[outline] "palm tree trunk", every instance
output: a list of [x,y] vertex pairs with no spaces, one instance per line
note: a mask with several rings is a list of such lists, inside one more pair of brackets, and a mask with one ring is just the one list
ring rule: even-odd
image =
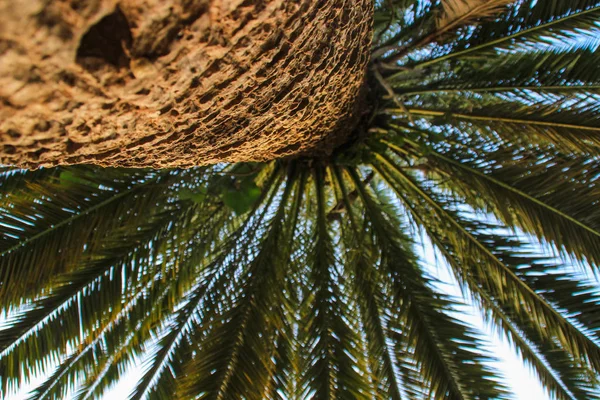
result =
[[343,139],[356,117],[360,95],[370,51],[373,0],[23,0],[16,4],[10,0],[0,0],[0,164],[29,167],[90,163],[106,166],[146,167],[188,167],[224,161],[263,160],[302,154],[327,153]]

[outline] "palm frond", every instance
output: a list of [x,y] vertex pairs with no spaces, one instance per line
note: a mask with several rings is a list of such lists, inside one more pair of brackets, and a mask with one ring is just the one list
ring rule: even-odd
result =
[[[152,259],[153,246],[163,237],[168,226],[171,225],[170,209],[151,217],[147,216],[145,223],[132,232],[131,228],[118,231],[100,243],[100,250],[81,260],[78,269],[61,275],[55,279],[48,294],[32,302],[26,311],[17,315],[10,323],[10,327],[0,331],[0,366],[5,384],[21,382],[22,365],[26,365],[25,374],[35,374],[43,369],[42,361],[48,357],[54,358],[70,346],[78,346],[83,332],[90,338],[94,338],[106,325],[110,324],[110,315],[118,314],[122,306],[116,300],[120,300],[123,290],[130,286],[125,283],[131,279],[137,281],[140,268],[148,268],[146,262]],[[138,246],[130,247],[131,237]],[[103,322],[100,329],[95,327],[99,320]]]
[[0,204],[4,206],[10,202],[4,198],[7,196],[18,193],[32,183],[47,181],[49,177],[60,175],[61,170],[60,168],[48,169],[41,168],[36,170],[29,170],[7,167],[0,167]]
[[535,2],[523,2],[504,18],[496,22],[483,25],[465,40],[457,44],[450,52],[431,59],[409,64],[411,67],[420,69],[437,65],[442,62],[471,56],[475,54],[498,54],[497,52],[504,50],[512,50],[518,45],[533,48],[537,45],[542,44],[555,43],[565,39],[575,39],[584,31],[594,31],[597,27],[597,21],[600,14],[600,3],[596,0],[580,0],[567,3],[562,3],[555,0]]
[[443,0],[441,3],[441,12],[436,20],[437,31],[436,34],[439,37],[448,31],[459,27],[477,22],[484,18],[495,16],[509,4],[514,2],[514,0],[494,0],[490,1],[482,0]]
[[[101,178],[96,177],[94,170],[80,169],[61,173],[61,178],[51,177],[44,182],[28,184],[28,188],[12,194],[9,206],[0,211],[0,221],[3,227],[3,240],[0,246],[0,298],[4,304],[18,306],[20,300],[31,299],[41,291],[53,275],[69,271],[70,266],[83,254],[84,250],[92,251],[91,245],[105,237],[120,224],[134,223],[143,216],[127,214],[131,209],[147,207],[151,205],[148,200],[163,192],[165,187],[156,183],[166,174],[157,174],[147,177],[141,174],[132,176],[131,172],[117,171],[105,171]],[[107,214],[116,218],[106,218]]]
[[[521,318],[523,326],[532,326],[532,321],[538,321],[538,334],[548,336],[549,341],[556,340],[583,365],[587,365],[598,373],[600,365],[600,348],[587,332],[581,329],[553,306],[545,297],[530,286],[517,272],[518,268],[524,261],[517,262],[494,252],[496,243],[492,242],[493,248],[489,247],[490,240],[486,235],[476,231],[461,217],[447,208],[442,206],[433,193],[420,186],[410,177],[402,174],[402,180],[407,184],[401,191],[396,185],[394,190],[401,196],[407,190],[416,192],[421,199],[419,201],[408,199],[405,195],[403,199],[422,215],[429,215],[426,222],[436,227],[431,229],[439,234],[448,223],[456,228],[452,235],[445,233],[445,239],[452,243],[455,255],[461,259],[462,270],[456,272],[457,275],[474,275],[477,282],[503,306],[510,307],[515,317]],[[553,328],[541,329],[540,325]],[[390,180],[390,184],[397,185],[397,183]]]
[[324,188],[325,170],[318,166],[314,172],[316,211],[313,246],[308,257],[308,265],[312,265],[309,274],[304,301],[300,339],[306,353],[303,367],[304,373],[301,384],[303,397],[334,398],[368,398],[369,382],[356,366],[356,349],[360,347],[360,340],[349,324],[350,315],[339,288],[335,283],[337,279],[341,279],[340,272],[336,267],[334,249],[327,223],[327,208]]
[[448,92],[458,93],[463,92],[478,93],[511,91],[521,94],[525,91],[546,92],[557,93],[565,95],[573,94],[582,95],[589,93],[597,94],[600,87],[600,75],[595,67],[600,59],[597,53],[593,48],[582,47],[575,49],[537,49],[507,54],[499,58],[482,57],[478,60],[473,58],[459,63],[451,69],[441,71],[431,79],[423,79],[416,82],[420,86],[408,86],[405,80],[392,81],[398,95],[405,96],[409,95],[413,96],[433,93]]
[[560,104],[525,104],[518,102],[498,102],[492,106],[475,109],[469,107],[449,106],[432,108],[416,107],[409,106],[405,109],[386,109],[389,113],[425,119],[431,123],[442,126],[447,125],[467,131],[471,129],[483,137],[498,141],[498,137],[504,142],[525,145],[554,146],[566,152],[576,152],[588,155],[596,153],[600,140],[600,126],[596,112],[597,104],[581,100],[566,104],[562,108]]
[[[441,173],[452,178],[444,182],[454,191],[463,195],[466,202],[476,207],[482,204],[485,211],[491,211],[507,225],[518,227],[568,252],[586,265],[597,265],[600,260],[600,231],[598,227],[595,204],[597,197],[593,186],[585,185],[585,179],[592,175],[588,172],[577,174],[584,169],[591,170],[593,164],[577,165],[579,161],[556,158],[541,160],[534,156],[531,161],[522,160],[516,163],[507,163],[503,165],[502,158],[510,149],[501,149],[487,159],[485,166],[460,157],[460,152],[455,150],[444,154],[435,151],[427,152],[433,170],[439,169]],[[576,197],[572,191],[576,190]]]
[[[414,357],[419,368],[419,372],[429,387],[430,394],[436,398],[469,398],[476,393],[483,397],[503,398],[506,394],[505,389],[494,380],[494,376],[483,363],[488,358],[478,352],[481,342],[474,332],[447,314],[456,305],[445,296],[434,292],[431,288],[431,279],[425,276],[415,262],[415,258],[406,247],[407,239],[402,237],[388,219],[394,217],[379,208],[371,196],[362,188],[362,199],[373,227],[374,234],[379,245],[384,248],[382,263],[388,277],[390,290],[397,308],[398,327],[407,326],[410,330],[407,337],[409,348],[414,349]],[[355,185],[361,186],[356,172],[351,171]]]

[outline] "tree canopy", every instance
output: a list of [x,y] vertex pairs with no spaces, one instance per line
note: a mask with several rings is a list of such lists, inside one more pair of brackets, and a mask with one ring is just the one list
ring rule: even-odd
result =
[[[36,375],[46,375],[45,381],[31,393],[31,399],[64,398],[69,392],[77,399],[98,398],[123,376],[136,357],[144,360],[144,375],[130,395],[130,399],[510,399],[510,389],[491,365],[494,356],[481,351],[488,339],[461,318],[461,304],[474,303],[485,320],[504,336],[554,399],[600,399],[600,292],[597,275],[600,259],[600,54],[598,50],[600,1],[377,0],[375,4],[373,40],[364,117],[331,156],[285,158],[259,163],[231,163],[177,170],[123,169],[79,166],[29,171],[5,167],[0,173],[0,301],[5,321],[0,329],[0,375],[4,394]],[[445,294],[414,249],[422,236],[429,240],[460,286],[462,298]]]

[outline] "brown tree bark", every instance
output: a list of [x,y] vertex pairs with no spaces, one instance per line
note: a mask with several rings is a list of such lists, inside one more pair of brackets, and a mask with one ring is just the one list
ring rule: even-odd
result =
[[254,161],[311,153],[326,153],[347,134],[360,107],[358,103],[370,51],[373,0],[20,0],[0,0],[0,164],[29,167],[90,163],[106,166],[146,167],[188,167],[224,161]]

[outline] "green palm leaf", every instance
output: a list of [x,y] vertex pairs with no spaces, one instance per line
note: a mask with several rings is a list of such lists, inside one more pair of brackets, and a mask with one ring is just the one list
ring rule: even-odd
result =
[[[508,164],[503,168],[497,168],[503,164],[501,160],[489,164],[483,169],[457,157],[459,153],[455,151],[446,155],[433,151],[428,153],[431,160],[431,167],[461,182],[453,184],[450,180],[445,183],[459,193],[463,194],[466,201],[477,208],[482,207],[491,211],[508,225],[515,226],[544,240],[560,246],[582,262],[588,261],[594,265],[598,264],[600,232],[595,218],[596,209],[588,199],[595,198],[594,188],[581,184],[585,176],[577,175],[577,170],[584,168],[568,160],[562,160],[558,157],[543,162],[536,158],[532,163],[525,161],[512,165]],[[561,200],[576,186],[580,186],[576,196],[563,208]],[[566,171],[573,180],[566,185],[560,184]],[[486,204],[481,203],[480,194],[485,194]],[[502,157],[506,150],[501,150],[498,155]]]

